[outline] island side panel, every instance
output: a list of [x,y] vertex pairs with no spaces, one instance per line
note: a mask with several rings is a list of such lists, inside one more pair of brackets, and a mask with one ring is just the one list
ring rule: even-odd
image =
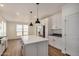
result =
[[37,44],[37,52],[38,50],[37,55],[40,56],[48,56],[48,41],[43,41]]
[[26,56],[37,56],[37,47],[36,49],[37,44],[33,43],[35,44],[28,44],[24,45],[23,50],[23,55]]
[[26,56],[48,56],[48,41],[41,41],[43,42],[39,42],[28,44],[24,45],[23,50],[23,55]]

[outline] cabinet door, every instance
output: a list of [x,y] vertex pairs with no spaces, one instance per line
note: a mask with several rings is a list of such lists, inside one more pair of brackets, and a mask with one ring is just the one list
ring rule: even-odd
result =
[[53,20],[52,17],[49,17],[48,20],[48,28],[51,29],[53,24],[53,22],[52,24]]
[[48,41],[42,41],[44,42],[39,42],[37,45],[37,55],[40,56],[48,56]]
[[53,36],[49,36],[49,45],[54,46],[54,40]]
[[52,28],[55,29],[56,29],[57,23],[57,15],[56,14],[52,16]]
[[57,44],[56,37],[54,35],[53,37],[53,41],[52,42],[54,47],[58,47],[56,46]]
[[77,13],[66,17],[66,25],[65,23],[66,27],[66,41],[65,39],[66,43],[66,53],[71,54],[69,55],[74,55],[78,56],[79,54],[79,13]]
[[56,48],[57,48],[62,50],[62,38],[58,37],[57,37],[55,39],[55,44]]
[[62,27],[62,15],[60,11],[57,15],[57,22],[56,20],[57,24],[55,25],[57,25],[57,29],[61,29]]
[[24,55],[23,53],[23,55],[27,56],[25,55],[30,56],[37,56],[37,44],[27,44],[29,45],[24,45],[23,50]]

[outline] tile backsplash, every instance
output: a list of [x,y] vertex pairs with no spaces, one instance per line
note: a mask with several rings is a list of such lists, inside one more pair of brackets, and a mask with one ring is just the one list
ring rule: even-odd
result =
[[49,29],[48,34],[59,33],[57,34],[62,34],[62,29]]

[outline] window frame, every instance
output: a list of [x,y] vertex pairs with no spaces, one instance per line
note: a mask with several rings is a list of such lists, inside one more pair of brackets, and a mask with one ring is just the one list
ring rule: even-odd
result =
[[[25,33],[23,32],[27,32],[29,31],[24,31],[24,25],[25,25],[29,26],[26,24],[16,24],[16,37],[17,35],[18,37],[17,32],[22,32],[22,35],[19,36],[27,36],[23,34]],[[17,25],[22,25],[22,31],[17,31]],[[28,33],[27,34],[28,36]]]

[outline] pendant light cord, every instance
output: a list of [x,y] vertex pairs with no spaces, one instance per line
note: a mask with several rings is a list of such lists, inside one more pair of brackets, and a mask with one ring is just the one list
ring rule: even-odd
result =
[[30,11],[30,21],[32,18],[32,11]]
[[[30,11],[30,20],[33,20],[32,19],[32,11]],[[30,26],[33,26],[32,21],[31,21]]]
[[37,7],[37,19],[38,17],[38,9],[39,3],[36,3]]

